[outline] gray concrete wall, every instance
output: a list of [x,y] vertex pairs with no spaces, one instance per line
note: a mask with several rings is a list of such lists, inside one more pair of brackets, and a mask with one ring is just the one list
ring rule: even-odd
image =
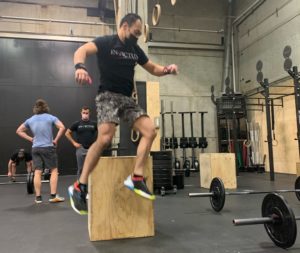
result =
[[[239,82],[241,90],[246,93],[260,86],[256,80],[257,73],[256,64],[259,59],[263,62],[263,70],[264,78],[268,78],[271,85],[279,84],[282,85],[292,85],[292,82],[283,67],[284,61],[283,54],[283,50],[286,45],[292,46],[292,53],[291,57],[293,64],[299,67],[300,61],[300,6],[298,0],[266,0],[259,8],[254,11],[239,25],[236,33],[238,44],[237,46],[239,50],[237,54],[239,73]],[[273,146],[275,172],[296,173],[296,163],[299,159],[297,143],[293,140],[296,136],[296,123],[294,99],[291,95],[283,100],[283,107],[275,107],[275,131],[278,142],[278,146]],[[265,117],[265,111],[261,112],[249,112],[249,120],[259,122],[261,129],[261,140],[262,146],[261,153],[267,155],[267,160],[266,167],[269,171],[268,156],[268,148],[265,142],[267,133]],[[277,93],[292,93],[291,89],[286,89],[272,88],[270,92]]]
[[234,10],[235,14],[236,17],[243,13],[248,7],[256,1],[257,0],[235,0],[234,6]]
[[289,44],[292,48],[292,55],[291,57],[295,65],[299,65],[300,61],[300,34],[299,30],[300,22],[300,8],[299,1],[295,0],[268,0],[242,23],[238,28],[238,34],[239,50],[238,54],[239,62],[239,78],[241,91],[246,91],[258,86],[256,79],[257,72],[255,67],[258,60],[261,60],[264,64],[262,71],[265,77],[269,79],[271,83],[278,80],[287,76],[287,75],[283,68],[284,59],[282,54],[285,46]]
[[[180,43],[189,47],[189,44],[194,45],[217,45],[219,49],[222,49],[221,42],[223,33],[188,32],[178,31],[169,31],[155,30],[152,24],[152,12],[155,1],[149,1],[148,12],[148,21],[152,35],[153,45],[156,42],[166,42],[171,44],[170,48],[156,47],[154,46],[149,48],[149,55],[150,59],[163,65],[175,63],[179,66],[179,76],[167,76],[162,78],[148,77],[152,80],[158,80],[160,83],[160,94],[165,103],[165,109],[170,112],[170,102],[174,101],[174,111],[208,111],[209,113],[205,115],[205,134],[208,138],[209,145],[206,152],[213,152],[217,151],[217,146],[216,139],[217,135],[216,126],[216,109],[210,98],[210,89],[211,85],[215,85],[217,93],[221,91],[221,83],[223,63],[223,50],[214,50],[208,46],[206,49],[193,49],[175,48],[174,43]],[[189,1],[178,0],[175,6],[171,6],[170,1],[160,1],[162,9],[162,14],[158,27],[182,28],[204,30],[219,31],[224,29],[224,23],[227,5],[226,1],[210,0],[187,0]],[[199,114],[194,116],[194,135],[199,137],[201,133]],[[180,137],[182,128],[180,115],[175,115],[175,135]],[[189,115],[186,115],[185,126],[186,137],[191,135]],[[171,137],[171,126],[170,117],[166,116],[166,135]],[[181,149],[177,154],[181,156]]]
[[[178,0],[175,6],[171,5],[170,1],[160,1],[161,8],[162,12],[159,24],[156,26],[159,27],[184,28],[191,29],[205,30],[218,31],[224,29],[224,20],[227,6],[226,1],[212,0]],[[193,32],[183,31],[166,31],[156,30],[152,23],[152,14],[153,8],[156,3],[155,1],[148,1],[148,23],[150,26],[150,31],[152,34],[153,41],[181,42],[188,43],[197,43],[215,44],[219,45],[221,42],[221,38],[222,34],[212,33]]]
[[[177,63],[180,72],[178,76],[167,76],[159,78],[155,77],[148,77],[152,80],[156,80],[160,82],[160,92],[161,98],[165,103],[165,111],[171,111],[170,102],[173,101],[173,108],[175,112],[190,111],[209,111],[205,116],[205,134],[208,138],[209,144],[208,151],[213,152],[217,151],[216,138],[216,110],[215,106],[211,101],[210,94],[210,89],[211,85],[219,86],[222,77],[221,73],[223,61],[223,52],[217,51],[192,50],[176,49],[149,49],[149,56],[152,61],[165,65],[172,63]],[[175,134],[178,138],[182,136],[182,128],[180,115],[175,115]],[[194,116],[194,136],[199,137],[201,134],[199,114]],[[166,136],[170,137],[172,134],[170,117],[166,115]],[[191,136],[190,123],[188,114],[185,121],[185,132],[186,136]]]
[[[99,17],[87,17],[87,9],[90,5],[85,6],[82,4],[79,6],[69,6],[46,4],[47,1],[34,1],[39,3],[34,4],[28,3],[30,4],[7,2],[0,2],[0,28],[1,34],[7,33],[12,34],[51,35],[61,36],[73,38],[82,37],[87,39],[87,40],[96,36],[113,33],[115,30],[115,26],[102,25],[103,21],[100,20]],[[110,23],[114,23],[113,19]],[[54,1],[50,1],[51,4]],[[25,20],[27,19],[33,19],[31,20]]]

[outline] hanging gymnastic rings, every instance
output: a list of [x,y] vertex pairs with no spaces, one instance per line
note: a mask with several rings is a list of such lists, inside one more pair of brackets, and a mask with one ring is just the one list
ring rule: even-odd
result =
[[155,26],[157,26],[159,23],[161,15],[161,8],[160,4],[156,4],[153,9],[152,16],[152,24]]
[[[137,131],[133,129],[131,131],[131,140],[132,142],[136,142],[140,139],[140,135],[139,131]],[[136,137],[134,139],[134,133],[136,133]]]
[[149,28],[149,24],[145,24],[144,27],[143,34],[144,32],[144,41],[146,44],[149,40],[149,31],[150,33]]
[[243,143],[244,146],[248,148],[250,147],[252,143],[251,144],[251,140],[244,140]]

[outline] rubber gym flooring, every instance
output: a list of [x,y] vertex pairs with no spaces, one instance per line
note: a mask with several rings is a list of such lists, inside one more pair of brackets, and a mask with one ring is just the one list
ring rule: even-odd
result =
[[[89,241],[87,226],[87,216],[81,216],[72,211],[68,201],[57,204],[51,204],[47,202],[48,185],[43,184],[44,202],[39,205],[34,204],[34,197],[26,194],[25,185],[18,184],[10,185],[0,185],[1,198],[0,213],[0,253],[15,253],[19,252],[26,253],[107,253],[159,253],[176,253],[205,252],[209,253],[220,252],[244,253],[253,252],[287,252],[275,246],[266,233],[263,225],[259,225],[236,227],[232,225],[232,218],[260,217],[260,207],[264,195],[227,196],[225,206],[221,213],[215,213],[210,206],[209,198],[189,198],[187,193],[192,192],[207,191],[199,188],[199,174],[193,173],[190,178],[185,178],[185,189],[178,191],[176,195],[170,194],[163,197],[157,196],[155,203],[155,236],[147,238],[129,239],[93,242]],[[290,175],[277,174],[274,182],[269,182],[269,174],[241,173],[238,179],[239,189],[270,190],[274,189],[293,188],[296,176]],[[67,186],[73,182],[75,176],[60,176],[59,193],[67,198]],[[283,195],[293,209],[296,216],[300,214],[300,204],[293,193],[287,193]],[[288,252],[300,252],[300,238],[298,237],[294,245]]]

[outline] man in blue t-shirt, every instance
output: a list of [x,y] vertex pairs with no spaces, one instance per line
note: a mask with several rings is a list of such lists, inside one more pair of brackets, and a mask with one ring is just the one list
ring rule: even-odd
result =
[[[95,140],[97,136],[97,122],[90,120],[90,111],[89,107],[85,106],[83,106],[81,110],[81,120],[74,122],[67,130],[65,134],[67,138],[72,144],[76,149],[77,169],[77,177],[79,178],[80,177],[85,158],[86,155],[89,148]],[[71,135],[75,132],[75,138]]]
[[84,63],[87,56],[95,54],[97,57],[100,76],[100,84],[96,101],[98,124],[98,136],[96,140],[89,149],[86,157],[81,176],[78,181],[68,188],[72,207],[78,213],[83,214],[87,214],[87,205],[86,200],[88,176],[95,166],[102,152],[111,142],[117,126],[122,118],[130,123],[132,127],[142,135],[137,150],[136,163],[134,167],[133,174],[128,176],[124,183],[126,187],[143,197],[154,200],[155,196],[150,192],[145,183],[143,177],[143,169],[151,148],[152,143],[156,136],[156,132],[154,124],[147,114],[140,106],[136,104],[131,95],[133,91],[134,83],[134,69],[137,64],[141,65],[144,69],[153,75],[158,76],[162,76],[170,74],[178,74],[177,66],[173,64],[166,66],[162,66],[151,62],[137,43],[138,39],[142,33],[142,21],[140,16],[136,14],[130,13],[125,16],[121,20],[117,34],[109,36],[98,37],[94,40],[83,45],[74,53],[75,75],[76,81],[80,84],[91,84],[92,81],[89,75],[88,70]]
[[[35,202],[38,203],[42,203],[41,190],[41,178],[43,169],[47,169],[51,172],[50,183],[50,195],[49,202],[54,203],[64,201],[64,198],[59,196],[57,192],[58,173],[56,148],[58,141],[64,132],[65,128],[62,122],[56,117],[50,114],[49,113],[49,108],[45,100],[39,99],[35,103],[33,110],[35,115],[28,119],[18,127],[17,131],[16,131],[19,136],[33,143],[32,148],[32,153],[34,172]],[[56,136],[53,140],[53,126],[57,126],[58,131]],[[32,131],[33,137],[27,134],[28,130]]]

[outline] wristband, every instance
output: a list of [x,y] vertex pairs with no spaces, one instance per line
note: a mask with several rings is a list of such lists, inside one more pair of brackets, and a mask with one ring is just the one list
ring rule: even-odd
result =
[[76,65],[74,66],[76,70],[79,69],[85,69],[83,70],[87,71],[87,69],[85,65],[86,64],[80,63],[76,63],[78,64],[74,64]]

